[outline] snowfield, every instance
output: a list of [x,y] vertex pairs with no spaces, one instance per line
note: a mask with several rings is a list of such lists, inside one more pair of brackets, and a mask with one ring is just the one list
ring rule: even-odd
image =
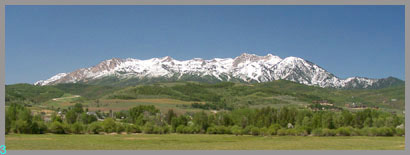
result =
[[176,60],[168,56],[161,58],[154,58],[146,60],[132,59],[134,58],[121,59],[115,58],[104,61],[93,67],[79,69],[70,73],[60,73],[46,80],[41,80],[35,83],[35,85],[47,85],[61,83],[75,83],[80,81],[85,82],[98,79],[109,76],[116,76],[120,78],[142,78],[161,77],[170,78],[177,74],[180,79],[184,75],[193,75],[201,77],[210,76],[223,81],[229,81],[234,78],[239,79],[245,82],[265,82],[282,79],[288,80],[307,85],[313,85],[323,87],[329,87],[342,88],[347,86],[354,87],[361,87],[365,88],[370,86],[378,80],[360,77],[353,77],[345,79],[341,79],[328,72],[322,68],[313,63],[297,57],[287,57],[283,59],[277,56],[270,54],[264,56],[260,56],[244,53],[236,58],[216,58],[209,60],[204,60],[200,58],[196,58],[182,61]]

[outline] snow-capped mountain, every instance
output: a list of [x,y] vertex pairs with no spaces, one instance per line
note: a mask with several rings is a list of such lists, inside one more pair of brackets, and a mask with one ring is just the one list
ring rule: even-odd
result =
[[161,58],[154,58],[146,60],[132,59],[133,58],[121,59],[115,58],[104,61],[93,67],[79,69],[70,73],[60,73],[46,80],[36,82],[35,85],[51,85],[61,83],[91,82],[103,79],[109,77],[113,77],[119,80],[140,79],[160,78],[166,80],[182,80],[189,76],[192,79],[202,79],[211,78],[217,81],[230,81],[253,82],[265,82],[282,79],[288,80],[308,85],[313,85],[322,87],[347,88],[365,88],[370,87],[379,80],[359,77],[353,77],[345,79],[341,79],[330,73],[313,63],[297,57],[288,57],[283,59],[277,56],[270,54],[264,56],[260,56],[244,53],[236,58],[216,58],[209,60],[204,60],[200,58],[196,58],[189,60],[182,61],[176,60],[168,56]]

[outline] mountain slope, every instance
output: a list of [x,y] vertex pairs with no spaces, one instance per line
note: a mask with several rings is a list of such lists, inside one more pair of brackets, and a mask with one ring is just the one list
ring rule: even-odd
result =
[[264,56],[260,56],[245,53],[235,58],[216,58],[209,60],[205,60],[198,58],[182,61],[176,60],[168,56],[161,58],[154,58],[146,60],[132,59],[133,58],[121,59],[115,58],[104,61],[93,67],[79,69],[70,73],[60,73],[46,80],[36,82],[35,85],[51,85],[61,83],[84,83],[95,84],[118,85],[132,85],[141,83],[163,81],[191,81],[214,82],[227,81],[253,83],[257,83],[266,82],[283,79],[307,85],[311,85],[323,87],[344,88],[379,88],[399,84],[404,82],[398,79],[390,78],[381,80],[358,77],[353,77],[345,79],[341,79],[329,72],[313,63],[297,57],[288,57],[284,59],[270,54]]

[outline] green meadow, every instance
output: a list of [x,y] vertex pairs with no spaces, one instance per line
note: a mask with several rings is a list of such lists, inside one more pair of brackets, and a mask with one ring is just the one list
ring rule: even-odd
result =
[[33,135],[17,134],[5,135],[7,150],[404,150],[405,144],[405,137],[401,136],[390,137],[348,136],[325,137],[307,136],[255,136],[245,135],[241,136],[229,135],[190,134],[123,134],[93,135],[89,134],[83,135],[79,135],[69,134],[65,135],[51,134],[39,134]]

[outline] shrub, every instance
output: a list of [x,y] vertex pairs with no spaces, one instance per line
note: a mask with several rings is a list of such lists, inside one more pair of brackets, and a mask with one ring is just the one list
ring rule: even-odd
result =
[[268,134],[271,135],[277,135],[277,131],[282,128],[281,127],[279,124],[272,124],[268,129]]
[[308,135],[308,131],[306,129],[302,128],[296,128],[295,131],[295,135],[298,136],[307,136]]
[[73,133],[71,129],[71,125],[67,123],[63,122],[62,125],[65,132],[65,133],[69,134],[67,133]]
[[377,129],[376,136],[393,136],[394,134],[394,132],[392,128],[387,127],[383,127],[381,128],[375,128]]
[[[176,128],[176,132],[179,133],[184,133],[184,125],[180,125]],[[208,130],[210,129],[209,127]]]
[[137,126],[133,124],[129,124],[125,125],[125,131],[128,133],[141,133],[141,129]]
[[297,135],[297,133],[296,129],[292,128],[290,129],[286,129],[286,134],[285,132],[286,135],[295,136]]
[[251,128],[251,134],[254,136],[256,136],[260,134],[260,129],[258,127],[255,127]]
[[351,136],[352,132],[352,128],[350,127],[341,127],[337,129],[336,130],[336,135],[341,136]]
[[49,128],[51,133],[60,134],[65,134],[65,131],[63,126],[62,123],[61,123],[57,121],[53,121],[55,122],[51,123],[50,128]]
[[88,131],[89,133],[98,134],[103,131],[102,125],[98,122],[95,122],[91,123],[88,127]]
[[193,125],[195,126],[191,126],[192,132],[190,133],[195,133],[196,134],[201,132],[201,127],[197,125]]
[[269,136],[270,135],[276,135],[277,134],[277,130],[276,130],[272,128],[268,128],[268,132],[267,130]]
[[163,128],[164,134],[172,133],[171,132],[171,127],[169,126],[164,126]]
[[36,121],[32,123],[31,128],[31,133],[34,134],[45,134],[43,133],[47,132],[47,127],[44,122],[40,121]]
[[277,131],[277,135],[282,136],[284,136],[288,134],[287,129],[280,129]]
[[17,133],[31,133],[31,131],[30,124],[26,121],[21,120],[17,120],[15,123],[15,128],[14,132]]
[[216,134],[229,134],[230,133],[230,129],[224,126],[215,126],[216,132]]
[[153,125],[153,129],[152,133],[157,134],[163,134],[164,132],[163,128],[159,126],[155,125],[154,127]]
[[149,122],[145,124],[143,128],[143,133],[150,134],[152,134],[154,131],[154,125],[150,122]]
[[125,128],[123,124],[119,123],[120,124],[116,124],[116,131],[117,133],[121,133],[125,131]]
[[378,128],[373,127],[371,128],[370,129],[370,135],[368,136],[376,136],[381,134],[381,131],[378,130]]
[[366,127],[365,128],[359,129],[359,132],[361,136],[372,136],[372,133],[370,128]]
[[242,135],[242,132],[240,127],[236,125],[232,127],[231,128],[231,133],[235,134],[236,136],[241,135]]
[[249,125],[251,126],[247,126],[242,130],[242,134],[246,135],[250,135],[251,133],[251,129],[255,126]]
[[103,126],[104,132],[109,133],[111,133],[116,131],[116,125],[115,121],[111,118],[106,118],[103,122]]
[[351,128],[351,136],[360,136],[361,135],[360,130],[360,129],[355,128]]
[[184,134],[189,134],[193,132],[193,131],[192,127],[188,126],[184,126],[183,131]]
[[326,128],[322,130],[322,136],[335,136],[336,134],[336,130],[332,129],[328,129]]
[[260,131],[259,135],[265,136],[269,135],[268,130],[268,128],[264,127],[259,129],[261,130]]
[[317,129],[313,129],[311,133],[313,136],[322,136],[322,132],[323,132],[321,128],[315,128]]
[[71,124],[71,129],[72,133],[79,134],[83,133],[84,128],[82,124],[78,122],[74,123],[72,126]]
[[396,131],[396,136],[404,136],[405,134],[405,129],[403,128],[397,128]]
[[47,132],[48,129],[46,124],[43,122],[42,121],[38,122],[39,131],[38,129],[39,133],[38,131],[39,134],[43,134]]

